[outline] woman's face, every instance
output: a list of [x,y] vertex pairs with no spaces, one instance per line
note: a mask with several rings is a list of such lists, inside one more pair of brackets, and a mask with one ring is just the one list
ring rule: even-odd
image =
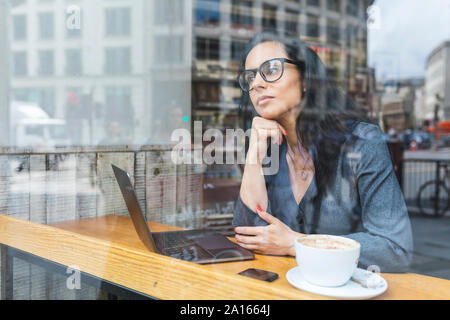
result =
[[[270,83],[265,81],[258,72],[251,86],[249,94],[254,107],[260,116],[266,119],[276,120],[283,116],[294,108],[300,105],[303,87],[300,74],[296,65],[289,63],[284,63],[284,75],[278,80]],[[277,42],[265,42],[257,45],[250,51],[247,57],[245,65],[245,70],[259,68],[265,62],[274,58],[289,58],[286,53],[281,44]]]

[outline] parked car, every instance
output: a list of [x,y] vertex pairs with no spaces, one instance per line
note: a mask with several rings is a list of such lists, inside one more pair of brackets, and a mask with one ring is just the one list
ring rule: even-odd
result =
[[425,149],[430,149],[432,146],[432,139],[430,134],[425,132],[416,132],[411,135],[409,142],[409,147],[410,149],[414,142],[417,148],[422,150]]
[[442,135],[438,143],[438,147],[441,148],[446,148],[450,147],[450,135]]
[[35,103],[14,101],[11,104],[10,137],[12,145],[18,147],[46,147],[67,146],[70,141],[66,131],[66,120],[60,119],[50,118],[46,112]]
[[411,130],[409,129],[404,132],[400,133],[398,133],[398,139],[402,142],[405,149],[408,150],[410,147],[412,140],[413,134],[415,133]]

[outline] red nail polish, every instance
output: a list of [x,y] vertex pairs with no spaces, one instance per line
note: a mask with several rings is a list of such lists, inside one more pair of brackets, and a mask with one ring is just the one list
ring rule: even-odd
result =
[[286,136],[288,136],[288,134],[286,130],[284,130],[285,137]]
[[263,211],[261,207],[258,205],[257,207],[257,211],[260,212],[262,212]]

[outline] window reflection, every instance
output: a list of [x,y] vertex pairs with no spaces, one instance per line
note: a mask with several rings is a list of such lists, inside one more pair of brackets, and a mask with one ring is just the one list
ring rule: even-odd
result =
[[[449,99],[444,90],[449,42],[429,52],[424,75],[410,81],[388,78],[403,64],[410,66],[414,60],[401,62],[394,52],[374,52],[385,59],[379,64],[369,64],[370,41],[366,12],[377,1],[361,0],[297,0],[275,1],[253,0],[98,0],[25,0],[8,2],[7,9],[0,9],[0,18],[5,21],[8,28],[0,30],[0,59],[8,62],[0,74],[0,108],[5,116],[0,118],[0,168],[1,206],[27,220],[35,203],[15,201],[40,193],[44,199],[40,207],[40,223],[99,216],[110,212],[127,215],[107,165],[116,161],[131,171],[136,180],[140,201],[149,219],[185,227],[207,227],[230,233],[231,220],[243,173],[242,164],[173,164],[170,151],[177,142],[172,136],[178,128],[190,134],[188,143],[193,148],[197,138],[203,151],[211,141],[201,141],[205,132],[212,129],[225,134],[227,129],[250,129],[255,110],[239,110],[241,90],[236,80],[245,44],[257,32],[270,29],[282,36],[301,39],[317,53],[326,66],[330,81],[347,92],[370,119],[384,128],[386,140],[398,141],[403,149],[410,150],[412,142],[428,156],[432,147],[449,147]],[[412,190],[407,182],[406,193],[409,206],[414,202],[419,184]],[[232,147],[222,140],[223,149],[235,154],[239,137],[234,137]],[[59,184],[67,183],[64,198],[58,198]],[[426,169],[411,167],[410,172],[432,171],[431,166]],[[320,102],[321,96],[311,96],[311,101]],[[404,180],[410,182],[414,179],[405,172]],[[383,68],[389,71],[381,76],[376,73]],[[425,172],[418,180],[425,183]]]
[[220,0],[197,0],[195,10],[195,23],[199,25],[217,25],[220,21]]
[[232,5],[231,9],[232,11],[231,16],[231,20],[233,27],[242,28],[253,28],[253,13],[252,15],[253,1],[244,1],[232,0]]
[[[52,117],[65,118],[72,113],[71,106],[81,105],[82,116],[72,118],[76,125],[67,123],[68,132],[75,127],[80,128],[76,134],[69,134],[71,141],[69,145],[95,145],[107,136],[106,115],[123,114],[126,118],[128,134],[134,144],[150,142],[153,122],[159,122],[159,106],[153,106],[152,82],[180,80],[186,83],[179,87],[192,86],[192,91],[202,100],[196,89],[202,90],[202,82],[197,83],[197,79],[214,78],[216,84],[208,95],[215,98],[210,103],[228,102],[235,104],[230,110],[236,112],[238,97],[238,88],[233,74],[246,41],[256,32],[265,29],[278,30],[289,36],[305,36],[326,61],[339,66],[342,71],[331,71],[337,77],[345,72],[349,80],[357,69],[350,67],[353,60],[346,57],[341,64],[335,62],[340,59],[327,53],[330,45],[340,45],[336,42],[345,39],[347,48],[361,48],[356,33],[361,27],[352,20],[345,23],[343,31],[340,20],[329,18],[324,21],[321,14],[311,10],[320,5],[320,1],[306,1],[306,6],[299,1],[288,1],[285,6],[278,6],[260,1],[235,1],[203,0],[193,1],[189,9],[187,3],[178,0],[145,2],[138,0],[125,0],[115,3],[94,4],[86,1],[68,1],[36,2],[30,1],[16,2],[10,7],[11,23],[11,99],[36,103]],[[185,97],[185,117],[193,113],[191,121],[195,118],[196,98]],[[361,2],[345,1],[346,14],[355,16]],[[341,1],[326,1],[327,10],[335,11],[342,6]],[[66,100],[68,87],[78,89],[72,96],[78,103]],[[111,94],[117,86],[119,92],[131,92],[128,94]],[[132,108],[127,112],[115,110],[120,103],[123,109]],[[229,35],[223,31],[229,23],[232,28]],[[169,89],[162,95],[168,98],[171,94]],[[64,86],[59,85],[60,76],[64,81]],[[92,106],[99,106],[89,112]]]
[[[358,32],[366,33],[365,21],[356,16],[362,5],[359,1],[325,1],[326,9],[323,13],[317,9],[322,1],[288,1],[278,4],[261,1],[242,1],[200,0],[189,2],[178,0],[157,1],[127,0],[97,2],[60,0],[48,1],[14,1],[9,8],[10,72],[6,81],[10,84],[10,113],[17,113],[16,106],[31,105],[45,113],[46,125],[35,122],[25,127],[13,121],[8,123],[9,139],[6,145],[14,147],[26,146],[37,151],[39,146],[48,148],[65,147],[68,152],[74,147],[106,148],[139,148],[155,145],[170,146],[172,133],[177,129],[188,129],[193,143],[195,122],[201,121],[200,135],[213,128],[225,133],[226,129],[246,129],[250,127],[252,114],[250,110],[238,112],[241,93],[236,78],[245,44],[255,33],[264,30],[271,30],[290,37],[301,37],[316,51],[326,64],[333,81],[364,101],[364,108],[374,117],[378,117],[377,106],[371,102],[376,94],[373,86],[362,90],[361,79],[374,76],[367,67],[365,37],[358,37]],[[213,210],[217,194],[223,195],[218,204],[227,208],[234,202],[242,171],[239,166],[211,165],[202,167],[199,173],[205,177],[203,204],[204,210]],[[354,18],[341,20],[327,12],[339,12],[342,5],[345,9],[343,14]]]
[[274,6],[263,4],[263,12],[262,25],[263,29],[268,30],[276,30],[277,26],[277,8]]

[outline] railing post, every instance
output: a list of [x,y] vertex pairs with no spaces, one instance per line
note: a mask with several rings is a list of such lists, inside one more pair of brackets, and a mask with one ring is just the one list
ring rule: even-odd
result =
[[434,214],[436,218],[438,216],[439,204],[439,190],[440,172],[440,161],[437,161],[436,163],[435,182],[435,189],[434,208]]

